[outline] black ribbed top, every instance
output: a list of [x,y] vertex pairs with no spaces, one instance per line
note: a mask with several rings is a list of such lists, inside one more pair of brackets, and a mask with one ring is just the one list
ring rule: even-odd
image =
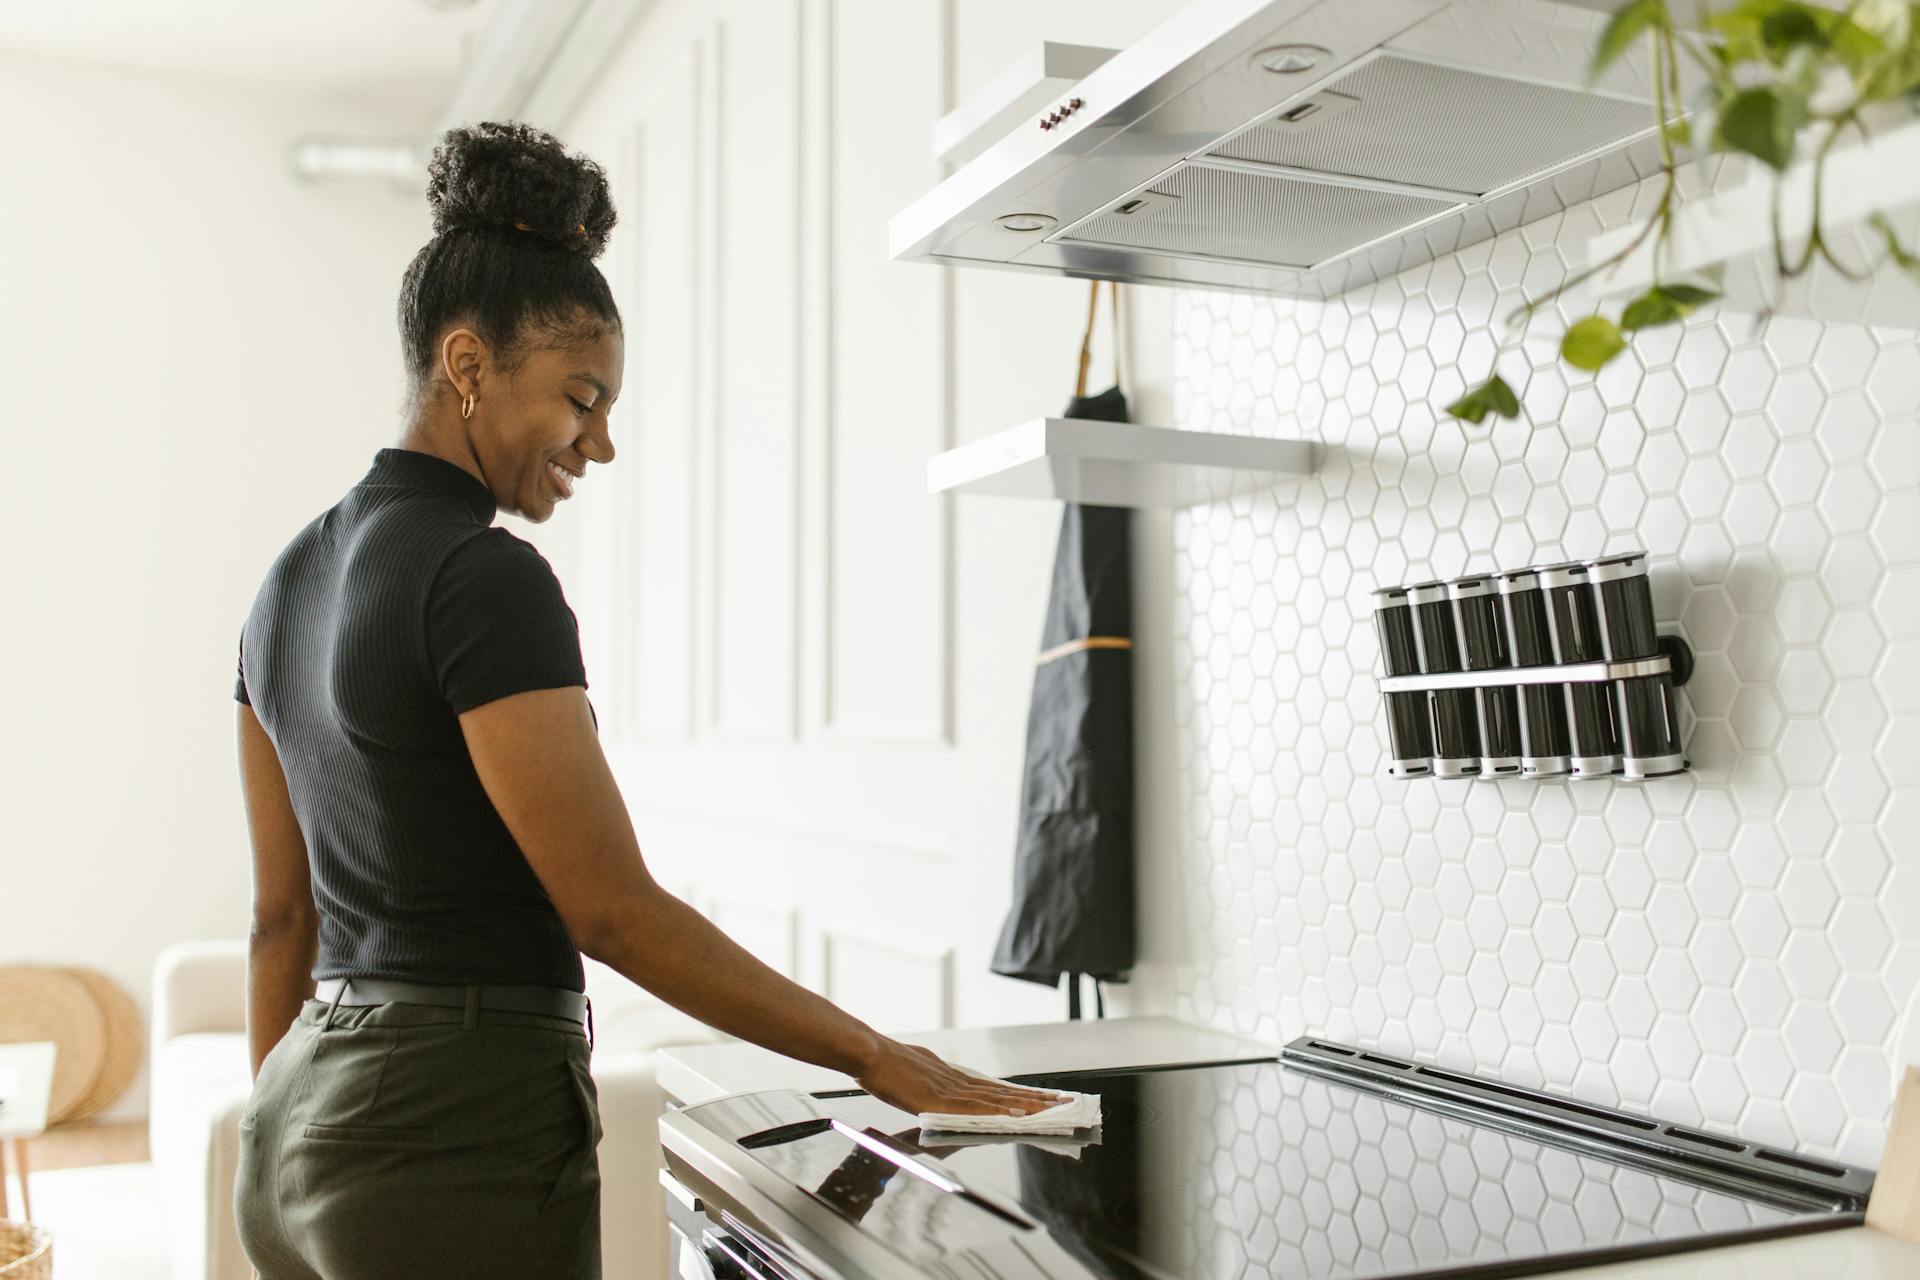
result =
[[454,463],[420,452],[385,447],[361,482],[299,533],[272,564],[243,629],[237,699],[251,704],[276,747],[307,848],[320,931],[314,977],[367,976],[435,983],[535,983],[583,991],[584,975],[577,947],[477,778],[457,717],[465,710],[522,690],[587,685],[575,619],[551,566],[533,545],[492,524],[497,506],[487,486]]

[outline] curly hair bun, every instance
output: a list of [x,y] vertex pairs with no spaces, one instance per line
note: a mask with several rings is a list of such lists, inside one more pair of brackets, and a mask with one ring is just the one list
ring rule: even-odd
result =
[[616,219],[605,174],[597,164],[584,156],[568,154],[563,144],[551,134],[521,122],[486,122],[449,129],[434,148],[428,168],[427,194],[436,235],[473,228],[515,232],[592,259],[601,255]]

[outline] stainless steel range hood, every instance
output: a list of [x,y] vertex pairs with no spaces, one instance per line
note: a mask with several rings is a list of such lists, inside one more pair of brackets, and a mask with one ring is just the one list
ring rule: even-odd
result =
[[1604,0],[1200,0],[1087,76],[1062,103],[1059,120],[1029,119],[891,221],[892,257],[1126,281],[1330,296],[1635,180],[1655,166],[1657,142],[1647,68],[1625,58],[1589,84],[1592,49],[1606,21]]

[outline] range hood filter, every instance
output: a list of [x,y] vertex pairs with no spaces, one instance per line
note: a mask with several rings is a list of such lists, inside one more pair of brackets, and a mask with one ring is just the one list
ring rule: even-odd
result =
[[1416,224],[1452,211],[1458,204],[1391,192],[1190,165],[1148,192],[1157,197],[1132,214],[1119,212],[1133,201],[1087,220],[1060,238],[1068,242],[1305,269]]
[[1384,54],[1342,78],[1334,87],[1357,102],[1350,110],[1308,115],[1295,124],[1278,121],[1257,126],[1222,144],[1212,154],[1224,158],[1465,193],[1477,197],[1521,182],[1578,156],[1616,146],[1649,129],[1648,104]]

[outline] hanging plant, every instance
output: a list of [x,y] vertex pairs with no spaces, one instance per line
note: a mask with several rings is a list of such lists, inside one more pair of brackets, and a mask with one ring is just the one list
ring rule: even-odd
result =
[[[1862,113],[1877,103],[1901,103],[1920,110],[1920,7],[1900,0],[1856,0],[1843,9],[1823,8],[1796,0],[1743,0],[1722,10],[1698,0],[1690,27],[1675,22],[1671,0],[1628,0],[1611,18],[1596,49],[1592,71],[1595,78],[1642,41],[1650,58],[1663,186],[1653,213],[1635,236],[1616,253],[1575,273],[1545,295],[1525,301],[1507,319],[1516,328],[1579,285],[1627,260],[1651,239],[1652,285],[1624,304],[1617,319],[1597,312],[1572,322],[1559,344],[1561,360],[1579,370],[1597,372],[1625,350],[1638,330],[1672,324],[1719,298],[1714,272],[1692,282],[1664,281],[1661,271],[1677,205],[1677,148],[1750,156],[1773,171],[1771,226],[1776,280],[1785,283],[1822,262],[1847,279],[1861,280],[1887,265],[1920,279],[1920,256],[1905,246],[1882,213],[1870,218],[1883,250],[1874,262],[1849,265],[1834,254],[1821,223],[1821,189],[1826,159],[1844,135],[1867,136]],[[1798,252],[1790,252],[1782,221],[1782,177],[1803,147],[1811,147],[1813,168],[1810,224]],[[1479,424],[1490,413],[1509,419],[1519,415],[1518,397],[1497,371],[1446,408],[1453,417]],[[1681,109],[1680,67],[1683,58],[1703,70],[1705,81],[1686,119]]]

